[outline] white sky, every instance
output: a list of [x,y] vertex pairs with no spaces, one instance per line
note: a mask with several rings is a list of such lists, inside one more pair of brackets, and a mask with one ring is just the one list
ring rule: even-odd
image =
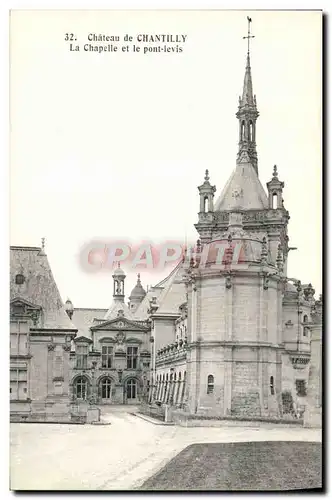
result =
[[[317,292],[321,292],[321,255],[322,251],[321,192],[321,16],[320,12],[232,11],[152,11],[148,12],[26,11],[12,14],[11,42],[11,244],[38,246],[45,235],[47,254],[63,299],[70,297],[76,307],[109,307],[113,291],[111,273],[88,274],[80,268],[78,257],[81,247],[93,239],[129,239],[138,242],[146,237],[153,240],[198,238],[193,224],[197,222],[199,203],[197,187],[203,180],[206,167],[219,194],[235,166],[238,132],[236,113],[244,76],[246,43],[242,38],[247,31],[246,16],[251,15],[253,22],[252,65],[253,83],[260,115],[257,125],[257,142],[260,178],[264,186],[271,178],[274,163],[278,166],[279,178],[285,182],[284,200],[291,217],[289,225],[290,245],[299,249],[289,254],[289,276],[312,283]],[[183,54],[70,53],[64,38],[65,32],[74,32],[83,43],[90,32],[118,35],[145,33],[188,34]],[[164,275],[140,272],[144,285],[156,283]],[[127,277],[126,294],[130,292],[136,277],[132,274]]]

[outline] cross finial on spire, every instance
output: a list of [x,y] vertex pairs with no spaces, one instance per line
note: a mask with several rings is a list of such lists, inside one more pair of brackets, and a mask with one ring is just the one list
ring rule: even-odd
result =
[[204,177],[205,181],[209,181],[209,173],[208,169],[206,169],[205,174],[205,179]]
[[248,31],[247,36],[244,36],[243,39],[247,39],[248,47],[248,55],[250,52],[250,39],[256,37],[253,35],[251,35],[251,31],[250,28],[252,20],[249,16],[247,16],[248,26]]

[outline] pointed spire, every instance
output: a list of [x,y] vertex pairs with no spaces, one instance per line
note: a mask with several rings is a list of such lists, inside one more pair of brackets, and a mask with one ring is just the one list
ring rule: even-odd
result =
[[246,64],[242,94],[243,95],[239,99],[239,105],[236,115],[239,121],[239,147],[237,159],[237,164],[243,164],[250,163],[258,175],[256,144],[256,121],[259,115],[256,103],[256,97],[253,93],[253,88],[251,71],[250,52],[250,39],[255,38],[251,33],[250,28],[252,20],[248,16],[248,35],[242,38],[248,39],[248,51],[246,57]]
[[255,98],[253,94],[253,89],[251,72],[250,59],[250,55],[248,52],[247,55],[246,66],[243,87],[242,98],[240,101],[240,106],[238,107],[251,106],[256,107],[256,102]]

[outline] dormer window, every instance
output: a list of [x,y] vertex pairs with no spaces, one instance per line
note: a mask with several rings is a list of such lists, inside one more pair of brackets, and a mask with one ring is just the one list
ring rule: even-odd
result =
[[24,275],[20,274],[17,274],[15,277],[15,282],[17,285],[21,285],[24,284],[25,280],[25,279]]
[[12,314],[15,315],[23,315],[25,313],[25,309],[24,305],[18,304],[16,304],[12,306]]

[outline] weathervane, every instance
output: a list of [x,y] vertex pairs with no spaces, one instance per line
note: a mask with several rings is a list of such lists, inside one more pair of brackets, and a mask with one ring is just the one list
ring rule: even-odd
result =
[[248,32],[247,36],[244,36],[243,39],[247,39],[248,41],[248,55],[250,51],[250,39],[255,37],[256,36],[252,35],[251,36],[250,27],[252,20],[249,16],[247,16],[248,24]]

